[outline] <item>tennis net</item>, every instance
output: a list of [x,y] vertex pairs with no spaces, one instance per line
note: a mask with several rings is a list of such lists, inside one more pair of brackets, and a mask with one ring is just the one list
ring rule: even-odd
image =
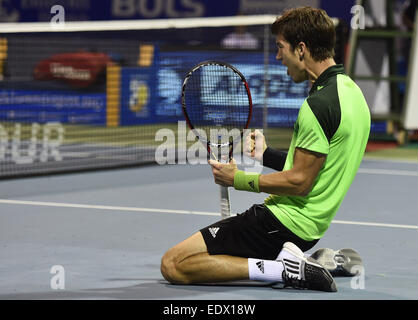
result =
[[[169,157],[177,158],[176,148],[183,119],[180,101],[182,80],[187,71],[199,62],[206,60],[221,60],[236,66],[248,80],[255,107],[250,127],[263,129],[276,137],[276,143],[286,144],[291,139],[287,129],[293,126],[299,108],[308,90],[308,84],[294,84],[286,74],[286,69],[275,60],[275,45],[270,33],[270,26],[276,17],[263,15],[214,18],[124,21],[67,22],[61,27],[47,23],[1,23],[0,51],[0,177],[7,177],[117,167],[155,162],[155,150],[164,143]],[[174,133],[161,138],[161,129]],[[342,50],[337,50],[337,60],[343,61]]]

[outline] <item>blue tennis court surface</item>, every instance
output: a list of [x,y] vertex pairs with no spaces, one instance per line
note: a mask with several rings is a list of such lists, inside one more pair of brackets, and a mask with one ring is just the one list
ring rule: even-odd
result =
[[[289,289],[275,290],[257,283],[246,282],[215,285],[174,286],[166,282],[160,272],[160,259],[164,252],[199,229],[219,219],[219,188],[214,183],[208,165],[185,165],[147,166],[130,169],[7,180],[0,181],[0,299],[110,299],[231,300],[340,299],[418,299],[418,256],[418,218],[415,201],[418,188],[418,163],[374,160],[365,159],[352,186],[326,235],[311,251],[323,247],[356,249],[361,255],[364,262],[364,277],[350,278],[336,278],[338,293],[328,293]],[[266,195],[231,190],[232,212],[242,212],[253,204],[262,202]]]

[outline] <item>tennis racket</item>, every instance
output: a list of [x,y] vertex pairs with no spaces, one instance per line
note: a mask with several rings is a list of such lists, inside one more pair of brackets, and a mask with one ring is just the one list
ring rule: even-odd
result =
[[[231,160],[234,148],[242,140],[243,130],[248,128],[252,113],[252,101],[249,87],[245,78],[236,68],[224,62],[214,61],[206,61],[200,63],[191,69],[186,75],[182,87],[182,93],[181,97],[183,113],[188,126],[207,149],[210,158],[218,161]],[[229,193],[228,187],[220,186],[221,204],[221,217],[225,218],[231,216]]]

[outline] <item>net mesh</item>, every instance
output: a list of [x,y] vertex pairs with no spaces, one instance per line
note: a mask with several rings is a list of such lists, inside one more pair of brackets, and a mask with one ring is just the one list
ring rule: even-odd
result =
[[[275,60],[275,45],[269,30],[274,16],[252,17],[184,19],[160,21],[141,21],[94,23],[69,23],[63,28],[52,29],[49,24],[3,24],[0,47],[0,177],[6,177],[124,166],[155,162],[155,152],[163,143],[171,148],[176,148],[184,119],[181,108],[181,88],[184,76],[195,65],[206,60],[221,60],[233,65],[244,74],[249,84],[254,106],[251,127],[274,131],[292,127],[300,106],[308,91],[308,83],[294,84],[286,74],[286,69]],[[287,131],[280,136],[287,142],[291,136]],[[163,135],[161,129],[171,134]]]

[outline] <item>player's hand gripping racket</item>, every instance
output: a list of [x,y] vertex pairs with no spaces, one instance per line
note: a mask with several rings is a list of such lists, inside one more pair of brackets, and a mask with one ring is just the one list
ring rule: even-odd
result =
[[[236,68],[226,63],[217,61],[205,61],[197,65],[188,72],[184,80],[182,88],[182,107],[187,124],[197,137],[206,147],[210,157],[218,161],[224,159],[231,160],[234,146],[241,141],[244,129],[248,128],[252,112],[252,101],[249,87],[245,78]],[[221,186],[221,214],[222,218],[230,216],[230,204],[228,188]]]

